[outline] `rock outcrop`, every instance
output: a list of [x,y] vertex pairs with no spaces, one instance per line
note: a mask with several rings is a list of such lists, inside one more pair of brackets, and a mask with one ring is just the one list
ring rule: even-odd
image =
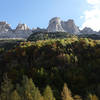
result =
[[17,38],[18,38],[22,37],[20,38],[25,38],[29,37],[32,33],[32,30],[30,29],[29,28],[26,24],[18,24],[18,25],[14,31],[14,35],[15,33]]
[[59,17],[56,17],[54,18],[49,21],[49,25],[47,29],[49,33],[50,32],[68,32],[74,34],[79,34],[80,33],[79,28],[75,25],[74,20],[71,19],[67,21],[61,21]]
[[5,22],[0,22],[0,34],[2,32],[6,32],[10,30],[11,30],[11,29],[10,25]]
[[11,37],[11,38],[15,35],[11,33],[13,33],[11,28],[10,25],[5,22],[0,22],[0,38],[7,38]]
[[84,29],[80,31],[82,34],[97,34],[97,32],[92,30],[91,28],[87,27],[84,28]]
[[49,33],[50,32],[63,32],[64,31],[62,27],[60,18],[58,17],[54,17],[56,18],[52,18],[49,22],[49,25],[47,29]]
[[18,27],[17,25],[16,30],[29,30],[29,27],[25,24],[18,24]]
[[25,24],[17,24],[19,25],[15,28],[17,29],[11,29],[10,25],[5,22],[0,22],[0,38],[27,38],[32,34],[32,30],[28,28],[29,27]]
[[74,34],[79,34],[80,33],[79,29],[75,24],[74,20],[70,19],[69,20],[65,22],[66,21],[62,21],[61,23],[63,28],[65,32],[68,32]]

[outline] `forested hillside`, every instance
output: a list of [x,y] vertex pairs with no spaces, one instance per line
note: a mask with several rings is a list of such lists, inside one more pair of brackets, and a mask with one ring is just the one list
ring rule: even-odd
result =
[[[18,44],[13,48],[9,50],[4,53],[1,60],[0,61],[0,70],[1,92],[0,99],[3,100],[42,100],[62,100],[60,99],[65,100],[73,99],[80,100],[82,99],[97,100],[100,98],[100,76],[99,78],[100,72],[100,40],[94,40],[86,38],[82,38],[72,37],[73,38],[57,39],[40,40],[36,42],[29,42],[31,41],[26,42],[22,42]],[[72,91],[72,96],[71,94]]]
[[30,35],[27,40],[30,41],[36,41],[41,40],[54,39],[58,39],[71,38],[75,37],[82,38],[90,38],[96,40],[100,40],[100,35],[98,34],[73,34],[66,32],[32,32],[34,33]]
[[76,37],[78,35],[68,33],[66,32],[35,32],[29,36],[27,40],[30,41],[36,41],[41,40],[54,39],[62,39],[72,37]]

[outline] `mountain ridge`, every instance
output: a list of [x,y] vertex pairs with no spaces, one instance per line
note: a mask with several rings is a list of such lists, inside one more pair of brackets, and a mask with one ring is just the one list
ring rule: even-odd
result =
[[71,34],[96,34],[100,35],[100,31],[98,32],[97,32],[92,29],[88,27],[83,28],[85,29],[80,30],[79,28],[75,23],[73,19],[70,19],[66,21],[63,21],[59,18],[61,17],[56,17],[52,18],[49,22],[49,23],[48,27],[43,29],[39,28],[33,29],[35,28],[31,29],[25,24],[18,24],[15,29],[12,29],[10,25],[9,23],[8,25],[8,23],[4,21],[0,22],[0,38],[22,38],[26,39],[32,34],[35,32],[67,32]]

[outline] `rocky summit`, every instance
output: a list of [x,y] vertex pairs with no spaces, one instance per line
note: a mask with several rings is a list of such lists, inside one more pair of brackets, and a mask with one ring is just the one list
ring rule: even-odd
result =
[[56,31],[60,32],[59,31],[63,32],[64,30],[61,24],[61,21],[59,17],[54,17],[56,18],[52,18],[49,22],[49,25],[47,29],[49,33],[50,32],[58,32]]
[[11,29],[10,25],[5,22],[0,22],[0,33],[6,32],[10,30],[11,30]]
[[18,25],[14,31],[14,34],[16,34],[16,37],[19,38],[26,38],[32,34],[32,30],[30,29],[29,28],[26,24],[18,24]]
[[33,28],[31,29],[25,24],[18,24],[16,28],[14,29],[12,29],[10,25],[6,22],[2,21],[4,22],[0,22],[0,38],[22,38],[27,39],[32,33],[39,32],[67,32],[71,34],[83,34],[81,33],[86,34],[100,34],[100,32],[93,31],[92,29],[87,27],[82,30],[79,30],[79,29],[75,24],[74,20],[70,19],[67,21],[62,21],[59,17],[56,17],[52,18],[49,22],[49,24],[47,28],[46,29],[36,28],[37,29]]
[[72,34],[79,34],[80,33],[79,28],[75,25],[74,20],[70,19],[67,21],[61,21],[59,17],[54,17],[56,18],[53,18],[50,20],[48,28],[47,27],[48,32],[68,32]]
[[97,32],[92,29],[88,27],[85,27],[84,29],[80,31],[81,33],[86,34],[96,34]]
[[32,30],[28,28],[29,27],[25,24],[17,24],[19,25],[15,28],[17,29],[12,29],[9,24],[6,23],[8,22],[0,22],[0,38],[26,38],[32,34]]

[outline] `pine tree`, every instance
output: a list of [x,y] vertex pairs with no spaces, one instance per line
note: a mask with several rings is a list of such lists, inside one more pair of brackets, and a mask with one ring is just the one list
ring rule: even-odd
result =
[[33,100],[41,100],[42,98],[42,97],[38,88],[37,87],[34,91],[33,98]]
[[47,86],[45,90],[44,91],[43,96],[44,100],[55,100],[55,96],[54,98],[52,90],[50,87],[51,86]]
[[17,85],[17,89],[19,93],[20,94],[21,94],[23,100],[40,100],[42,96],[41,95],[39,89],[36,87],[35,86],[34,81],[33,83],[32,79],[28,79],[28,77],[27,76],[23,76],[22,85],[20,86],[21,85]]
[[10,100],[10,95],[12,91],[13,87],[13,83],[12,85],[10,78],[9,80],[6,73],[4,76],[4,80],[1,84],[1,96],[0,94],[1,100]]
[[11,93],[10,98],[10,100],[21,100],[21,98],[16,90],[15,90]]
[[62,94],[61,92],[62,100],[73,100],[72,95],[71,97],[71,92],[68,88],[66,83],[65,82],[63,89]]
[[32,93],[30,93],[26,91],[25,92],[25,99],[28,100],[33,100],[33,98],[31,94]]
[[87,98],[87,100],[99,100],[99,98],[94,94],[89,94]]

